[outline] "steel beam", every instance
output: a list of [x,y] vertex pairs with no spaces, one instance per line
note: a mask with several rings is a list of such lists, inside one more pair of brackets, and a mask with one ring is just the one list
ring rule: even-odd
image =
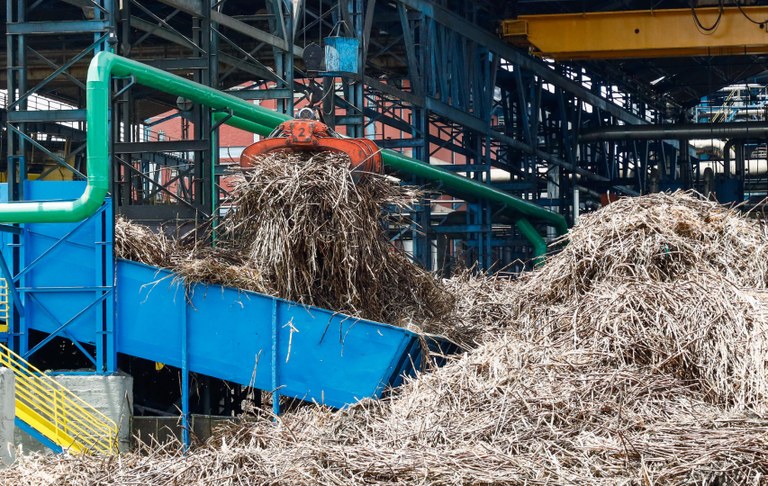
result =
[[[157,25],[134,16],[130,17],[130,26],[181,46],[198,50],[201,48],[185,37],[161,28]],[[246,62],[231,55],[219,51],[218,56],[220,61],[226,64],[259,77],[260,79],[271,80],[278,80],[277,75],[265,67]],[[184,66],[184,59],[177,60],[175,64],[180,68],[183,66],[187,68],[207,68],[207,59],[203,58],[190,58],[190,64]],[[148,64],[155,65],[159,67],[171,69],[176,66],[165,67],[162,63],[166,61],[160,60],[148,62]]]
[[768,6],[716,8],[672,9],[554,14],[521,16],[515,20],[502,21],[502,35],[509,41],[517,44],[526,43],[535,47],[535,53],[539,56],[562,60],[642,58],[768,54],[768,37],[764,21],[768,16]]
[[8,122],[16,123],[27,122],[50,122],[81,121],[86,121],[86,109],[80,109],[78,110],[35,111],[10,111],[6,114]]
[[[227,15],[221,13],[215,10],[211,10],[210,15],[211,21],[227,27],[272,46],[281,49],[285,51],[292,50],[295,56],[300,57],[303,55],[303,49],[298,46],[291,45],[284,39],[250,25]],[[178,9],[192,15],[199,16],[204,16],[205,13],[200,0],[159,0],[160,2]]]
[[70,33],[79,34],[91,32],[103,32],[109,29],[109,21],[87,20],[80,21],[68,20],[70,21],[62,20],[63,21],[12,23],[8,23],[6,27],[8,34],[59,34]]
[[200,140],[187,140],[169,141],[147,142],[123,142],[114,144],[114,151],[117,153],[136,153],[159,152],[188,152],[205,150],[210,148],[210,141],[204,139]]
[[227,93],[241,99],[252,100],[279,99],[284,99],[293,97],[294,91],[287,88],[283,89],[279,88],[272,88],[268,89],[247,89],[232,91],[227,91]]
[[479,26],[475,25],[446,9],[426,0],[397,0],[410,8],[417,10],[432,18],[439,23],[455,30],[467,38],[487,47],[490,51],[511,62],[520,68],[527,70],[539,76],[544,80],[572,94],[578,98],[626,123],[637,124],[645,124],[644,120],[616,105],[591,92],[583,86],[558,74],[549,65],[522,52],[507,44],[502,40]]

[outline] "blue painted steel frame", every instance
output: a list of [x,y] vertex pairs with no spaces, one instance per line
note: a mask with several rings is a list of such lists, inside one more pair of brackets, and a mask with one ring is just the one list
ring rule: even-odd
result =
[[[117,369],[114,335],[114,263],[112,239],[112,203],[108,200],[94,216],[79,223],[29,224],[20,227],[19,268],[12,268],[12,253],[15,246],[9,233],[1,234],[3,266],[10,267],[4,273],[9,282],[13,282],[11,293],[14,310],[10,324],[11,347],[25,358],[29,358],[56,337],[64,337],[70,340],[92,364],[97,373],[114,373]],[[25,181],[24,191],[29,197],[38,200],[66,199],[76,197],[85,187],[85,181]],[[45,332],[49,335],[30,349],[28,341],[30,328]],[[0,186],[0,200],[7,200],[7,184]],[[94,357],[81,343],[94,344],[96,353]],[[77,339],[87,334],[87,339]]]

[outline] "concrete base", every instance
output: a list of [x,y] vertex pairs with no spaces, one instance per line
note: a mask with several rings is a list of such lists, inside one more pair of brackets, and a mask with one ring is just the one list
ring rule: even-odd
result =
[[15,380],[13,372],[9,368],[0,367],[0,468],[4,465],[8,465],[14,461],[14,454],[15,450],[14,446],[15,392]]
[[106,376],[92,375],[60,375],[54,376],[55,380],[78,396],[83,400],[114,421],[119,429],[118,439],[120,451],[124,452],[130,450],[131,440],[131,421],[133,409],[133,378],[129,375],[122,373]]

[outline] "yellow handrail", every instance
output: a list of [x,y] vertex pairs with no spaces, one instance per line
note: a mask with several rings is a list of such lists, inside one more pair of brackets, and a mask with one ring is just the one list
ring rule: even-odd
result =
[[732,100],[735,96],[739,89],[732,89],[728,96],[726,98],[718,111],[712,119],[712,122],[718,122],[721,118],[724,122],[726,118],[726,109],[732,106],[733,102]]
[[4,345],[0,343],[0,365],[13,370],[15,376],[16,416],[63,449],[73,453],[90,453],[113,454],[118,453],[117,440],[118,428],[114,421],[93,407],[49,376],[45,374]]

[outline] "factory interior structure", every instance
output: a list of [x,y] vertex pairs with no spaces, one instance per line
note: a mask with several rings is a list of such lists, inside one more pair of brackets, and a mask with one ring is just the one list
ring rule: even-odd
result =
[[[621,198],[684,189],[763,218],[768,188],[768,1],[514,0],[8,0],[2,11],[0,181],[0,364],[16,370],[16,429],[52,450],[109,450],[129,448],[131,421],[151,429],[162,419],[181,420],[178,434],[189,444],[190,418],[237,415],[254,387],[269,393],[275,414],[280,414],[280,397],[343,407],[363,397],[376,397],[419,368],[424,349],[417,333],[369,320],[348,320],[340,314],[258,294],[244,299],[239,291],[225,287],[189,295],[169,271],[115,258],[115,218],[122,218],[176,235],[190,235],[202,221],[213,224],[233,208],[226,203],[243,154],[256,142],[328,144],[364,150],[360,163],[424,190],[405,221],[383,229],[392,243],[425,269],[445,278],[466,267],[486,274],[527,272],[543,262],[549,246],[584,215]],[[294,335],[282,321],[322,323]],[[434,336],[428,348],[456,353],[454,344]],[[345,329],[343,343],[324,338],[329,325]],[[303,129],[319,122],[330,129],[304,140]],[[62,387],[100,389],[85,398]],[[55,370],[45,381],[36,370]]]

